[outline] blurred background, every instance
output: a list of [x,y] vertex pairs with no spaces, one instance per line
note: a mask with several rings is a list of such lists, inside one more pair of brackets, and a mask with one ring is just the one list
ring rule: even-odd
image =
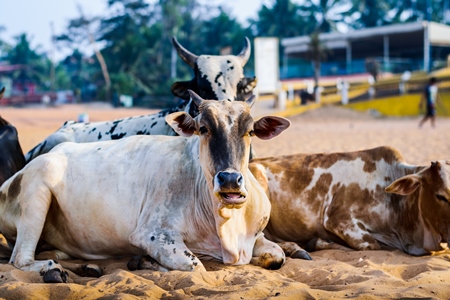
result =
[[[245,76],[257,76],[260,84],[271,80],[274,88],[259,90],[261,100],[266,96],[276,100],[274,106],[282,109],[320,103],[343,103],[364,110],[371,108],[381,113],[399,115],[417,114],[417,104],[404,106],[422,92],[429,76],[437,77],[444,102],[448,103],[450,84],[449,58],[450,48],[450,0],[226,0],[77,0],[39,0],[3,1],[0,13],[0,86],[6,86],[6,94],[0,105],[20,105],[30,103],[84,103],[102,100],[116,106],[135,106],[157,108],[171,107],[181,101],[171,94],[170,87],[175,81],[192,79],[193,70],[178,57],[171,44],[171,39],[174,35],[184,47],[196,54],[238,54],[244,45],[244,36],[252,41],[252,56],[245,68]],[[390,101],[374,102],[380,99],[390,99]]]

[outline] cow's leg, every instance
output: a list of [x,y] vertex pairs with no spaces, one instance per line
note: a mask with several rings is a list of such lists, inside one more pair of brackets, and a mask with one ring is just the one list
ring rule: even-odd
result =
[[282,248],[275,243],[268,240],[263,236],[265,235],[261,235],[256,239],[253,251],[251,262],[254,265],[260,266],[264,268],[273,270],[281,268],[281,267],[285,261],[285,255]]
[[277,243],[283,250],[286,256],[293,258],[303,259],[308,260],[312,260],[312,259],[308,253],[308,252],[303,249],[297,244],[293,242],[280,242],[282,243]]
[[141,267],[149,268],[155,270],[165,270],[160,267],[170,270],[191,271],[206,270],[201,262],[187,247],[183,241],[182,237],[179,233],[170,231],[151,231],[142,228],[137,230],[130,236],[129,240],[132,245],[141,249],[150,257],[143,258],[144,264],[140,264]]
[[127,264],[128,269],[132,271],[136,270],[140,270],[144,269],[165,272],[169,271],[169,269],[165,268],[154,259],[147,255],[142,255],[138,256],[133,256]]
[[95,277],[97,278],[103,275],[103,273],[100,267],[94,264],[82,264],[65,261],[62,260],[73,259],[73,258],[64,252],[57,250],[52,250],[50,251],[45,251],[38,254],[35,257],[36,260],[46,260],[50,259],[57,260],[63,268],[71,271],[80,276],[85,277]]
[[380,250],[381,248],[379,244],[369,232],[365,228],[363,224],[354,220],[350,218],[346,221],[330,217],[324,224],[325,229],[332,233],[336,235],[348,244],[352,248],[358,250]]
[[53,260],[35,261],[34,257],[36,248],[41,235],[51,202],[51,192],[44,187],[38,188],[28,187],[27,190],[21,193],[16,200],[20,205],[21,213],[20,218],[17,223],[17,233],[15,245],[9,263],[20,269],[26,271],[36,271],[41,273],[44,277],[44,282],[67,282],[68,276],[60,264]]
[[333,249],[334,250],[353,251],[353,249],[344,246],[336,243],[331,240],[327,239],[326,239],[315,238],[310,241],[309,241],[305,247],[306,251],[312,252],[314,251],[325,250],[329,250]]
[[58,262],[52,259],[39,261],[34,260],[34,254],[36,246],[43,228],[43,221],[40,226],[27,218],[26,222],[33,226],[19,225],[17,229],[17,239],[9,263],[24,271],[34,271],[39,272],[44,278],[44,282],[53,283],[68,282],[68,274]]

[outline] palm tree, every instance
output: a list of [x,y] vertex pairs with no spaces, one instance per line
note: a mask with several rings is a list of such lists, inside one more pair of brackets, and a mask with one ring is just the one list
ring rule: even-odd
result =
[[388,15],[391,10],[390,0],[351,0],[351,8],[344,15],[348,17],[352,20],[346,23],[351,27],[356,29],[386,25],[392,22]]
[[[430,19],[429,21],[433,21],[441,23],[449,23],[449,20],[446,20],[445,14],[448,14],[449,6],[449,1],[447,0],[442,1],[436,0],[424,0],[420,1],[416,0],[406,0],[402,1],[398,0],[385,0],[388,1],[392,10],[393,15],[392,20],[393,23],[398,23],[411,22],[422,21]],[[428,14],[428,8],[432,9]]]
[[321,32],[326,32],[337,31],[337,27],[338,23],[343,22],[343,14],[346,9],[344,0],[322,0],[316,1],[310,0],[306,0],[305,4],[302,8],[302,14],[308,19],[308,23],[315,24],[314,30],[318,30]]
[[262,6],[258,13],[258,18],[255,20],[250,20],[250,22],[255,28],[258,36],[273,36],[281,38],[303,35],[311,31],[311,27],[310,23],[306,22],[304,18],[300,13],[300,7],[289,0],[275,0],[272,7]]

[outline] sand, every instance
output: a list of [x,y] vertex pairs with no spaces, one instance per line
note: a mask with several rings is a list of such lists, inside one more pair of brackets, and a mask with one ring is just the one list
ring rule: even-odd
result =
[[[191,273],[175,271],[165,273],[150,271],[128,271],[126,267],[127,259],[96,261],[106,274],[99,278],[82,278],[70,272],[70,284],[44,284],[38,273],[20,271],[7,263],[7,258],[10,253],[4,241],[0,242],[0,257],[4,258],[0,265],[0,297],[7,299],[148,299],[159,298],[182,299],[259,299],[273,297],[279,299],[354,299],[406,299],[411,298],[450,299],[450,253],[419,257],[414,257],[397,250],[391,251],[354,251],[326,250],[311,253],[312,261],[296,260],[288,258],[286,263],[280,270],[272,271],[249,265],[243,266],[226,266],[218,262],[204,261],[208,272]],[[429,123],[418,130],[419,118],[376,118],[364,113],[359,113],[336,107],[325,107],[298,116],[290,117],[293,126],[273,141],[254,140],[254,146],[258,157],[305,152],[329,152],[358,150],[383,145],[389,145],[398,148],[410,164],[428,164],[433,160],[450,158],[450,119],[437,118],[437,128],[431,129]],[[155,111],[140,109],[113,109],[103,106],[65,106],[56,108],[43,108],[37,107],[32,109],[0,108],[0,114],[18,128],[20,141],[25,153],[69,119],[76,119],[79,113],[87,111],[91,121],[106,120],[122,117],[150,113]]]

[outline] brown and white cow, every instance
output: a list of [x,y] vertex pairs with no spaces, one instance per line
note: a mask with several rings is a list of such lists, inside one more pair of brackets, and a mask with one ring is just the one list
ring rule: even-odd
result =
[[[266,237],[275,242],[293,242],[304,245],[310,242],[309,247],[313,250],[318,237],[320,242],[327,239],[360,250],[374,250],[384,246],[400,249],[412,255],[424,255],[434,251],[442,250],[440,243],[448,243],[450,239],[450,161],[433,162],[428,168],[408,165],[397,150],[389,147],[380,147],[374,149],[345,153],[317,154],[301,154],[252,160],[250,167],[255,176],[265,188],[272,204],[270,221],[265,230]],[[301,249],[288,243],[283,247],[291,253]]]
[[186,111],[168,115],[167,121],[182,137],[154,136],[135,136],[122,140],[90,143],[64,143],[55,147],[52,151],[33,160],[0,188],[0,230],[13,248],[10,263],[21,269],[45,273],[44,280],[52,282],[67,281],[66,276],[61,266],[52,260],[36,261],[33,257],[39,240],[75,258],[98,259],[136,255],[148,255],[147,259],[131,260],[130,268],[150,268],[160,270],[205,270],[198,257],[219,260],[226,264],[238,265],[250,263],[271,269],[280,268],[285,259],[282,249],[264,237],[263,231],[270,215],[270,203],[265,193],[248,168],[251,135],[267,140],[275,137],[289,126],[289,121],[283,118],[268,116],[254,122],[250,114],[250,107],[254,102],[254,97],[246,101],[205,101],[191,91],[192,98],[199,106],[200,113],[194,120]]

